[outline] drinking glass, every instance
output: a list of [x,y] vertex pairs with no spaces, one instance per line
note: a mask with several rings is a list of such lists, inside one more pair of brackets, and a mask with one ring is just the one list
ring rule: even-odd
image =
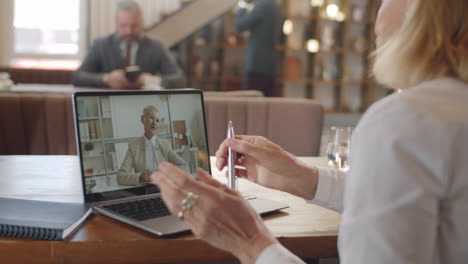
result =
[[348,171],[349,169],[348,159],[350,151],[350,144],[351,136],[353,129],[352,127],[339,127],[335,126],[330,128],[329,140],[326,151],[329,166],[337,168],[343,171]]

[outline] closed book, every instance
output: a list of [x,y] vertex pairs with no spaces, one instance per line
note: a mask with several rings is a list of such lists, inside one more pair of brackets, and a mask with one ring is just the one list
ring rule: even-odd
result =
[[96,125],[95,120],[91,120],[88,122],[89,128],[90,140],[95,140],[96,138]]
[[84,129],[85,131],[84,123],[80,122],[79,124],[79,128],[80,138],[83,142],[84,141],[86,140],[85,135]]
[[95,125],[96,135],[96,139],[100,139],[101,137],[101,124],[100,120],[95,120]]
[[64,240],[86,220],[92,213],[92,209],[84,203],[64,203],[16,199],[4,198],[0,198],[0,236],[8,236],[30,238],[45,240]]
[[84,137],[86,141],[89,141],[91,139],[90,136],[89,124],[90,123],[86,122],[82,124],[84,124]]
[[101,99],[101,103],[102,113],[103,117],[110,117],[111,115],[111,110],[110,101],[108,97],[102,97]]

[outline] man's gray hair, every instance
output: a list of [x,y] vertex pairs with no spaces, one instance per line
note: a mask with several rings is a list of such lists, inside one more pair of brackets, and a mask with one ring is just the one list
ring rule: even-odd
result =
[[149,114],[153,112],[155,112],[159,113],[159,109],[156,107],[152,105],[148,105],[150,106],[146,106],[143,110],[143,114],[145,117],[148,113]]
[[141,9],[138,3],[132,0],[122,0],[118,2],[117,7],[117,12],[125,12],[140,11],[141,13]]

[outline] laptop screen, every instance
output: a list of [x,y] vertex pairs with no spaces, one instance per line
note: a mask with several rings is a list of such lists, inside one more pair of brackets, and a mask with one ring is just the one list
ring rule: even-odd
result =
[[149,182],[149,175],[151,171],[157,171],[159,163],[165,161],[170,162],[194,176],[197,168],[202,168],[211,173],[210,168],[202,92],[198,90],[163,90],[165,91],[81,92],[75,93],[74,100],[75,122],[78,150],[81,166],[84,193],[86,202],[95,202],[159,192],[157,188]]

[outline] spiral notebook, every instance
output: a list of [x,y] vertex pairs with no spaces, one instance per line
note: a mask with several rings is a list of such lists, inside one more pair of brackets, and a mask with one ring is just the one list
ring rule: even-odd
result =
[[45,240],[64,240],[83,223],[91,215],[92,211],[85,203],[64,203],[16,199],[4,198],[0,198],[0,236],[8,236],[30,238]]

